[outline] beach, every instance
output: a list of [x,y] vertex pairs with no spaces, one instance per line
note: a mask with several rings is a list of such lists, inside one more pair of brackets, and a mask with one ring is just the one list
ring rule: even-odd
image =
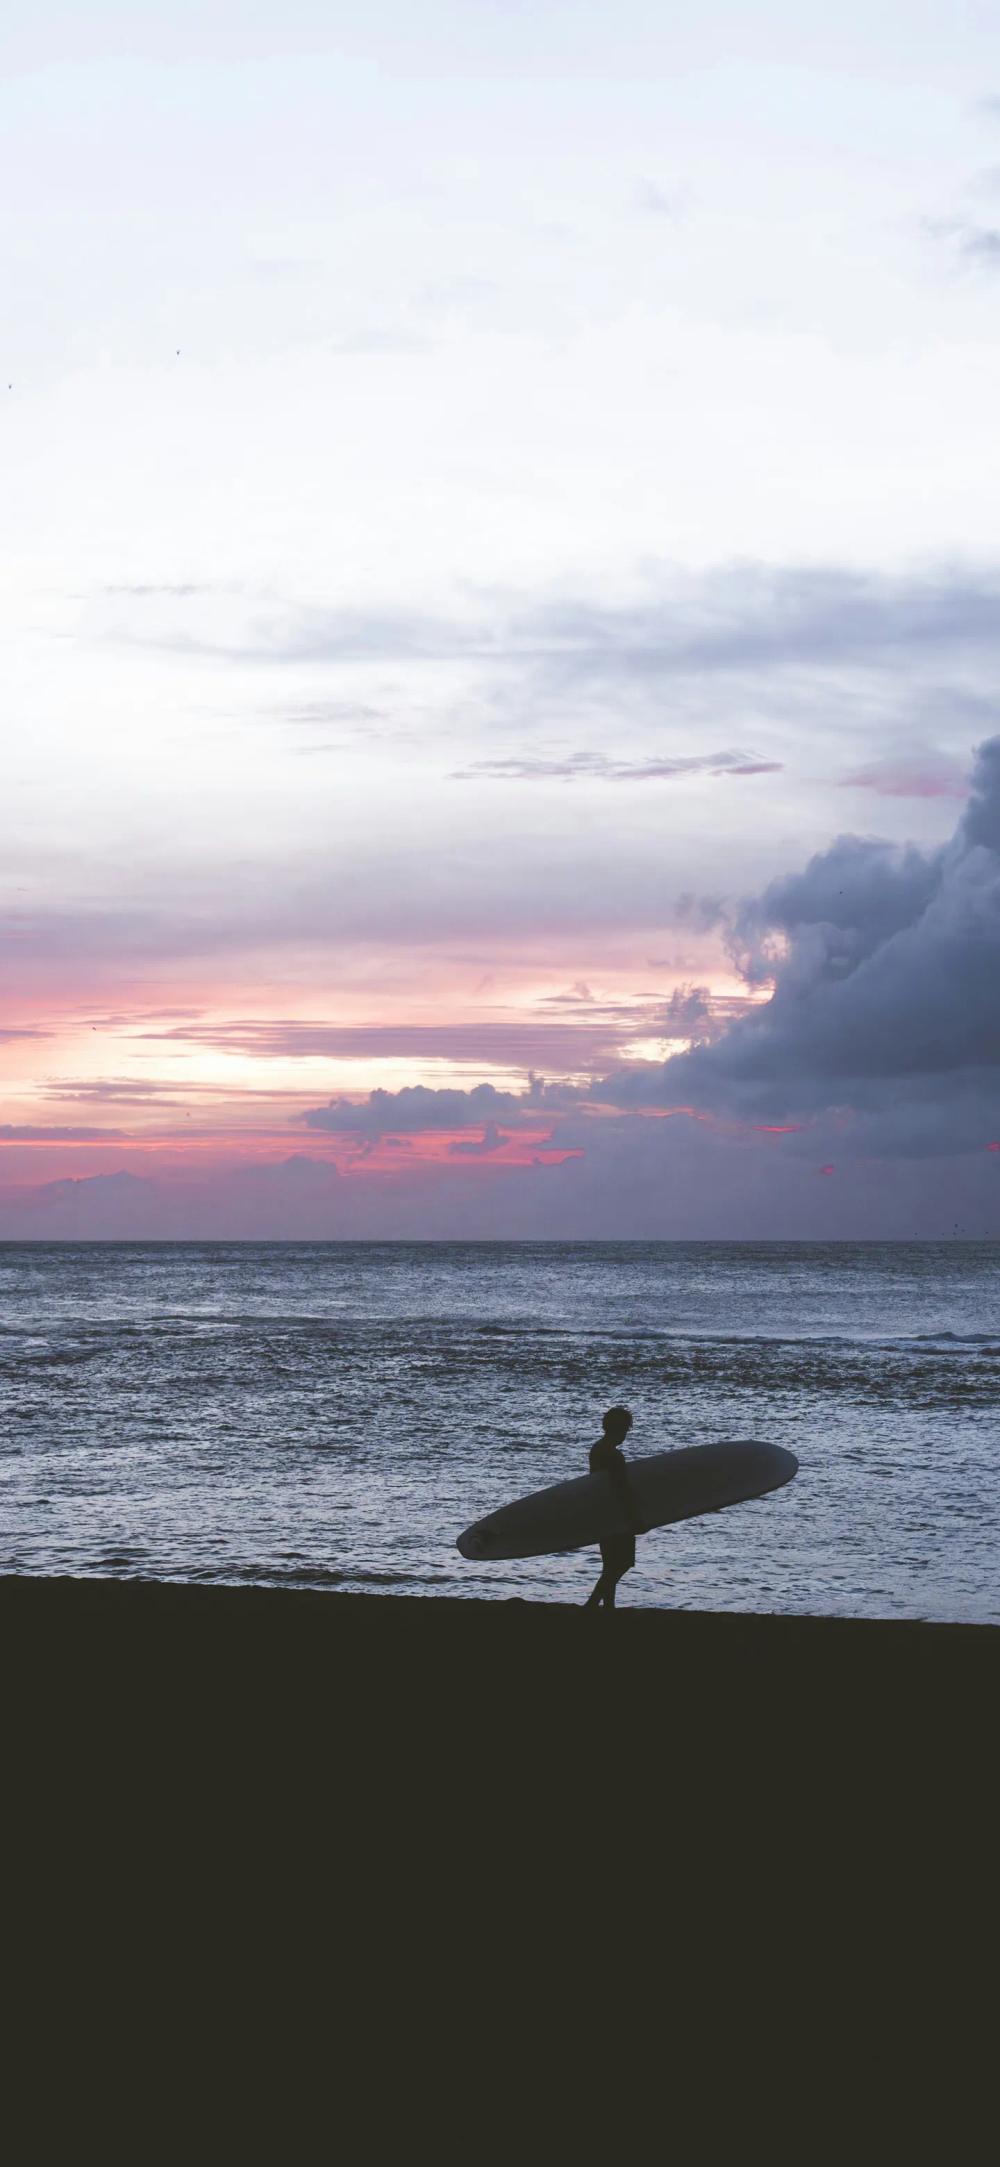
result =
[[990,1783],[1000,1671],[1000,1629],[988,1626],[638,1610],[595,1613],[560,1605],[91,1580],[0,1579],[11,1793],[51,1808],[53,1768],[62,1809],[67,1774],[78,1794],[120,1817],[122,1789],[144,1791],[144,1814],[163,1819],[171,1797],[214,1807],[237,1800],[241,1826],[270,1812],[285,1826],[343,1825],[369,1854],[382,1842],[397,1856],[427,1839],[488,1878],[502,1863],[531,1855],[544,1825],[569,1856],[609,1808],[617,1825],[704,1847],[724,1827],[727,1859],[745,1831],[768,1822],[782,1858],[836,1834],[838,1857],[855,1834],[860,1801],[869,1831],[895,1815],[898,1840],[942,1815],[967,1827]]
[[603,1614],[556,1605],[7,1576],[0,1583],[6,1761],[2,1819],[21,1938],[10,1943],[9,1976],[17,1981],[16,2038],[87,2042],[76,2099],[120,2116],[135,2071],[141,2112],[181,2152],[232,2156],[237,2123],[252,2155],[266,2103],[271,2149],[396,2158],[418,2151],[556,2159],[615,2147],[623,2128],[655,2154],[683,2131],[693,2158],[716,2159],[748,2136],[851,2122],[834,2157],[852,2157],[857,2115],[919,2113],[925,2069],[906,2011],[954,2006],[990,1960],[1000,1631],[994,1627],[635,1610]]

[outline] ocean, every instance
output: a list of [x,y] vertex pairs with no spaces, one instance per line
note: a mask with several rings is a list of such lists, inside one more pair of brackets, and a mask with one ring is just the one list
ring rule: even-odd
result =
[[584,1470],[604,1408],[624,1401],[635,1413],[629,1456],[715,1439],[761,1437],[789,1446],[801,1461],[796,1481],[772,1497],[642,1538],[620,1604],[1000,1622],[1000,1246],[955,1244],[510,1243],[10,1244],[0,1246],[0,1571],[582,1602],[600,1569],[596,1551],[489,1567],[463,1561],[454,1540],[468,1523],[511,1498]]

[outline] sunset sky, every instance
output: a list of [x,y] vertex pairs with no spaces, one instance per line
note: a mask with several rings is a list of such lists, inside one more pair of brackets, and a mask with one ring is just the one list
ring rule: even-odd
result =
[[208,0],[171,7],[38,2],[0,30],[3,274],[0,536],[5,689],[0,1235],[737,1236],[1000,1234],[1000,14],[994,4],[783,5],[403,0]]

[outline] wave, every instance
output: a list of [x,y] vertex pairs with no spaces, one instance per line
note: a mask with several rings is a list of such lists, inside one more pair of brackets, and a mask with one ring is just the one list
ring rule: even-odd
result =
[[956,1333],[949,1330],[942,1330],[934,1332],[920,1333],[913,1335],[914,1343],[951,1342],[958,1344],[985,1344],[992,1345],[998,1341],[997,1330],[990,1333]]

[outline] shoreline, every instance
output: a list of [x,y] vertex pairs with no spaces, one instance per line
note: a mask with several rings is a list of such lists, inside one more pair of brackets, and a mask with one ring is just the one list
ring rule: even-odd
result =
[[[0,1573],[0,1622],[33,1614],[38,1621],[60,1609],[94,1617],[119,1605],[119,1614],[173,1610],[178,1623],[182,1614],[235,1618],[239,1607],[246,1621],[266,1603],[277,1620],[279,1609],[297,1605],[298,1622],[303,1625],[308,1611],[316,1624],[367,1616],[372,1623],[387,1606],[404,1609],[409,1617],[435,1611],[478,1618],[571,1619],[584,1613],[585,1604],[507,1596],[454,1595],[277,1585],[265,1582],[186,1581],[134,1575],[38,1573]],[[660,1634],[684,1629],[687,1620],[699,1630],[757,1631],[825,1637],[828,1633],[888,1637],[916,1635],[947,1636],[995,1636],[1000,1649],[1000,1621],[844,1616],[836,1613],[744,1611],[624,1603],[614,1610],[612,1626],[643,1620],[642,1632]]]
[[98,1733],[110,1758],[156,1735],[169,1709],[180,1755],[217,1757],[216,1740],[226,1731],[232,1745],[251,1731],[298,1736],[298,1753],[323,1759],[336,1733],[340,1751],[386,1769],[407,1759],[440,1787],[486,1755],[511,1771],[529,1769],[558,1787],[567,1766],[607,1735],[628,1745],[617,1758],[623,1781],[652,1781],[666,1758],[714,1765],[735,1745],[768,1785],[780,1784],[782,1771],[839,1750],[844,1771],[862,1766],[893,1785],[893,1759],[926,1761],[929,1782],[946,1754],[975,1758],[991,1736],[1000,1683],[1000,1627],[988,1624],[634,1608],[605,1613],[568,1605],[499,1598],[394,1595],[110,1578],[48,1578],[0,1576],[0,1621],[9,1723],[53,1740],[68,1726],[102,1778]]

